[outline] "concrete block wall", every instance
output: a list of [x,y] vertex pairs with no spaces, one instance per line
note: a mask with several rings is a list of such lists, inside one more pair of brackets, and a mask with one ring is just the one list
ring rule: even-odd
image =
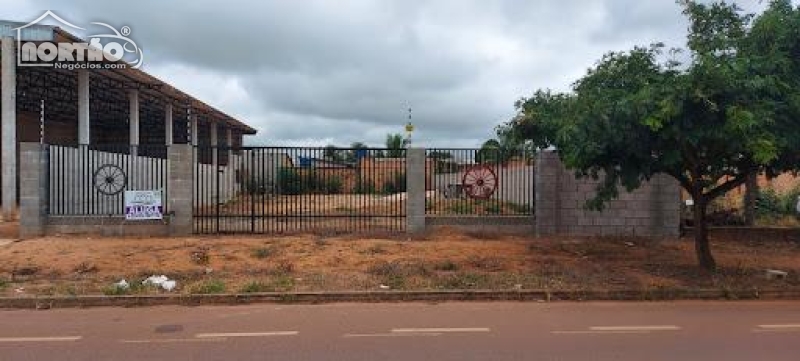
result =
[[48,198],[47,185],[48,173],[48,158],[46,147],[38,143],[20,143],[20,159],[26,160],[20,164],[20,206],[19,211],[20,237],[25,238],[41,236],[45,234]]
[[621,189],[619,198],[611,201],[602,212],[586,210],[584,206],[587,200],[593,198],[598,182],[588,178],[577,179],[572,171],[565,168],[556,152],[544,151],[537,156],[535,177],[536,217],[536,224],[535,228],[537,236],[558,235],[593,236],[597,235],[610,236],[673,237],[679,236],[680,217],[680,187],[677,181],[666,175],[659,175],[632,193]]

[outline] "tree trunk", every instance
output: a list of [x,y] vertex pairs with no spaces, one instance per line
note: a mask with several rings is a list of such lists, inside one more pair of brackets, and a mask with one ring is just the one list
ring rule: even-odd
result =
[[756,200],[758,196],[759,189],[758,188],[758,177],[757,173],[750,173],[747,177],[744,201],[744,217],[745,225],[752,227],[755,223],[755,214]]
[[694,215],[694,225],[695,249],[699,264],[704,269],[712,271],[716,269],[716,263],[711,253],[708,235],[708,227],[706,218],[707,202],[702,196],[694,196],[694,205],[693,209]]

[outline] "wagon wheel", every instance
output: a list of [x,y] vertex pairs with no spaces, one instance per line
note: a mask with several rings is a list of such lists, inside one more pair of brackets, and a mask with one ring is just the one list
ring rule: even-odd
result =
[[102,194],[111,196],[118,194],[125,189],[127,182],[127,177],[124,171],[118,166],[111,164],[106,164],[99,167],[93,174],[93,186]]
[[491,167],[484,165],[470,167],[464,174],[462,181],[464,191],[470,198],[477,199],[488,199],[493,195],[497,188],[499,182],[496,174]]

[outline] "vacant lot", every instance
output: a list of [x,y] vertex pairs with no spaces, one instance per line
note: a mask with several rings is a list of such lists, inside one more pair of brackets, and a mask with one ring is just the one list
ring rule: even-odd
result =
[[[307,235],[280,237],[218,237],[119,239],[52,237],[23,241],[0,247],[0,294],[7,296],[149,293],[165,292],[154,288],[139,286],[147,276],[164,274],[178,282],[177,293],[198,293],[335,290],[428,289],[549,289],[553,290],[690,288],[697,287],[724,289],[775,289],[800,288],[800,244],[789,242],[756,243],[714,239],[713,246],[721,268],[718,273],[711,274],[696,268],[692,243],[688,240],[653,241],[640,239],[598,238],[591,239],[557,238],[540,239],[460,232],[444,229],[413,240],[389,237],[327,237]],[[764,269],[777,269],[790,272],[786,280],[766,280]],[[114,289],[111,284],[123,279],[135,285],[128,290]]]

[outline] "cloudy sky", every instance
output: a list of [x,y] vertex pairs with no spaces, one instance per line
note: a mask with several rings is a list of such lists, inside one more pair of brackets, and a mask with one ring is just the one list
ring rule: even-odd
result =
[[[687,24],[674,0],[375,0],[185,1],[0,0],[1,18],[30,22],[48,8],[77,26],[87,25],[93,21],[106,22],[116,27],[131,26],[132,37],[145,52],[144,70],[258,128],[259,136],[250,139],[250,144],[277,145],[346,145],[358,140],[379,147],[389,132],[403,132],[409,106],[413,107],[414,142],[424,146],[476,146],[493,135],[494,127],[514,115],[513,102],[540,88],[564,90],[604,53],[663,40],[668,46],[682,46]],[[766,6],[758,0],[739,0],[740,6],[753,13]]]

